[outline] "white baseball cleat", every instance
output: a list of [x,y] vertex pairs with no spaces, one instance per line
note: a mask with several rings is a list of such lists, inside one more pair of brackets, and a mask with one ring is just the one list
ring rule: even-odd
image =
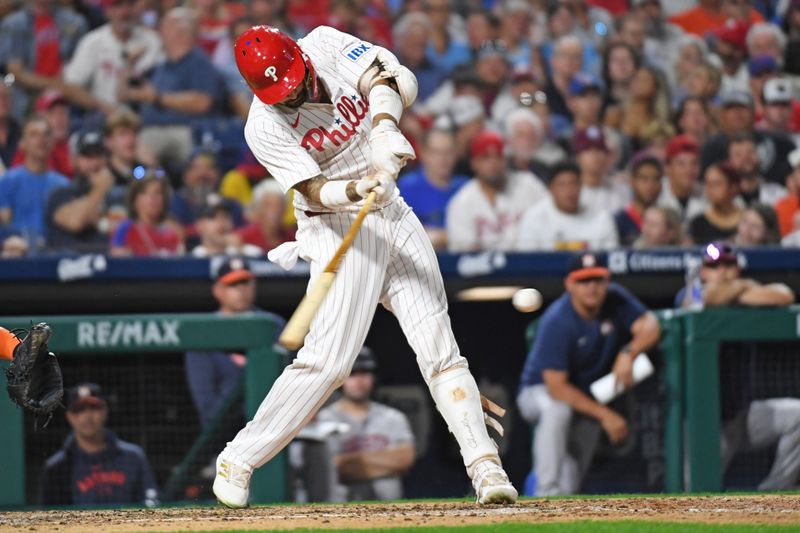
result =
[[501,466],[490,458],[475,465],[472,475],[472,483],[477,496],[477,503],[482,504],[512,504],[517,501],[518,493],[511,483],[507,475]]
[[220,503],[230,508],[242,508],[247,507],[249,496],[249,485],[253,470],[250,466],[224,457],[221,453],[217,458],[216,463],[216,476],[213,485],[213,492]]

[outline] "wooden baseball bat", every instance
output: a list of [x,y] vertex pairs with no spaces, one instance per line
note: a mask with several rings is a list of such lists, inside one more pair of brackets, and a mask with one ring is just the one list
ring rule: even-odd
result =
[[304,297],[284,328],[279,339],[280,344],[290,350],[296,350],[301,347],[308,332],[312,321],[324,300],[335,279],[337,271],[342,259],[350,247],[361,226],[364,219],[374,203],[376,196],[376,192],[370,192],[339,247],[315,283]]

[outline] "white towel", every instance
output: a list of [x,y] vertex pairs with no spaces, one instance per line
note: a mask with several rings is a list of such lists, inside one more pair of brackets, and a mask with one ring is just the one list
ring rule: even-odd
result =
[[296,264],[300,255],[300,247],[298,241],[288,241],[269,251],[267,256],[270,261],[277,264],[287,271],[292,269]]

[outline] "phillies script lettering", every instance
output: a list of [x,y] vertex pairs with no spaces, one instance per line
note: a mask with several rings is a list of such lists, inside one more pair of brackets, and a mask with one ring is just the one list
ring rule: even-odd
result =
[[315,149],[320,152],[324,151],[324,146],[326,139],[335,146],[339,147],[355,135],[358,127],[366,116],[369,108],[368,103],[363,99],[356,100],[343,96],[338,101],[336,108],[341,116],[341,120],[337,119],[336,122],[341,124],[330,129],[321,126],[313,128],[307,131],[301,142],[302,147],[309,151]]
[[477,236],[479,241],[486,239],[495,239],[500,238],[507,228],[518,223],[522,217],[522,213],[497,213],[497,219],[493,220],[476,215],[475,222]]

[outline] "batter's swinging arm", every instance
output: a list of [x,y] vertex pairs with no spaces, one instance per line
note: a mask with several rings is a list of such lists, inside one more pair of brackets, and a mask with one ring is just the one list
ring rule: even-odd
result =
[[356,218],[345,235],[341,244],[321,275],[312,288],[307,292],[280,335],[279,342],[289,350],[297,350],[303,345],[305,337],[309,331],[311,322],[319,309],[335,279],[340,262],[350,247],[366,216],[375,201],[376,194],[374,191],[369,193]]

